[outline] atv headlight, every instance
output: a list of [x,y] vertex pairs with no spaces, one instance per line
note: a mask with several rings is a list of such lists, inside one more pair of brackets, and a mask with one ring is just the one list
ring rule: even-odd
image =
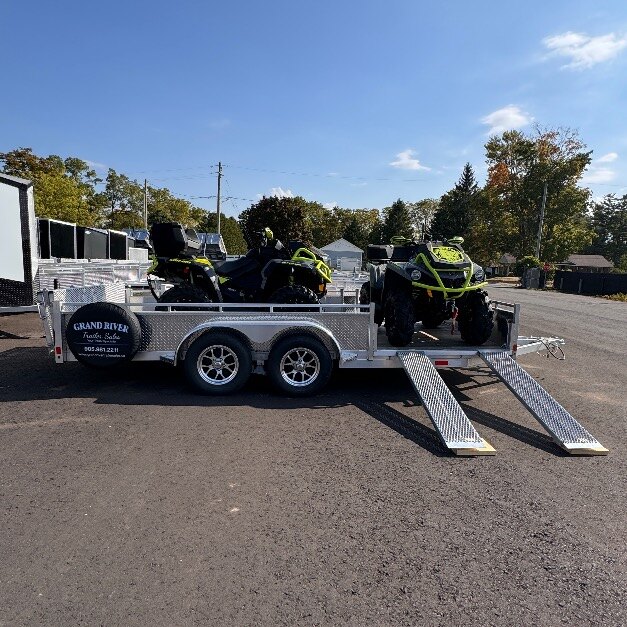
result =
[[422,275],[421,271],[417,269],[412,271],[410,276],[411,276],[412,281],[419,281]]
[[481,282],[484,281],[485,277],[485,273],[482,267],[475,264],[474,269],[474,276],[477,282]]

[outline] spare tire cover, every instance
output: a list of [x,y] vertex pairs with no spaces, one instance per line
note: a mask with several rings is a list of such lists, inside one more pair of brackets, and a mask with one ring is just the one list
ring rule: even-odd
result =
[[78,361],[87,365],[102,367],[109,367],[132,359],[139,348],[141,339],[141,328],[137,317],[131,312],[115,304],[102,302],[83,305],[70,318],[65,333],[68,346]]

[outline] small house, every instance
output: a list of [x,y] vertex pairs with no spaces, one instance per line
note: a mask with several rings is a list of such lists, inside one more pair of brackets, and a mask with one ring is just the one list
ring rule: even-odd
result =
[[571,254],[566,261],[556,264],[561,269],[565,269],[578,272],[610,272],[614,267],[613,262],[606,259],[601,255]]
[[329,265],[335,269],[347,271],[362,270],[363,250],[343,238],[337,240],[321,248],[321,249],[329,258]]

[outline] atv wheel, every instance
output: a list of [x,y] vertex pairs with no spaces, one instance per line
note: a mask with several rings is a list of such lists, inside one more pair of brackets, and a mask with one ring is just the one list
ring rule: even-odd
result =
[[421,321],[422,327],[428,329],[434,329],[440,326],[446,319],[443,315],[424,315]]
[[[371,284],[369,280],[361,286],[359,294],[359,305],[369,305],[371,302]],[[375,305],[374,322],[380,326],[383,322],[383,313],[381,305],[375,301]]]
[[[176,285],[165,291],[159,299],[159,303],[164,303],[168,304],[175,303],[208,303],[213,302],[203,290],[188,284],[182,284]],[[171,307],[175,311],[185,311],[202,310],[201,308],[185,307]],[[161,311],[166,310],[166,307],[156,307],[156,311]]]
[[315,293],[311,290],[302,285],[288,285],[280,288],[273,293],[270,297],[269,303],[286,304],[319,304],[319,300]]
[[370,292],[371,281],[367,281],[361,286],[359,294],[359,304],[363,305],[367,305],[371,303]]
[[391,345],[401,347],[410,344],[413,336],[415,323],[416,319],[413,302],[409,293],[404,291],[395,291],[390,293],[384,303],[385,317],[385,325],[387,337]]
[[483,291],[476,291],[466,295],[463,305],[460,309],[458,319],[458,324],[461,337],[467,344],[478,346],[483,344],[490,338],[494,326],[493,313],[487,293]]

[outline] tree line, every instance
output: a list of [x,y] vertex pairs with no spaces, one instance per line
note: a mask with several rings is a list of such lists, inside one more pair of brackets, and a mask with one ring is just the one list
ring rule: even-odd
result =
[[[487,180],[481,187],[470,164],[465,165],[456,184],[439,198],[414,201],[398,199],[388,207],[355,209],[330,207],[299,197],[264,197],[243,211],[237,218],[222,216],[221,231],[230,254],[242,254],[257,233],[268,225],[281,240],[298,239],[320,247],[343,237],[365,251],[368,243],[388,243],[393,236],[440,239],[463,236],[467,252],[479,263],[489,264],[508,252],[519,259],[535,257],[541,210],[544,203],[540,257],[544,261],[562,262],[572,253],[602,254],[627,271],[627,196],[608,195],[599,201],[591,201],[591,191],[579,184],[592,154],[572,129],[536,129],[530,135],[511,130],[490,138],[485,145]],[[37,156],[27,147],[0,154],[0,163],[5,173],[33,180],[35,184],[36,211],[39,216],[75,222],[82,225],[113,228],[140,227],[143,223],[144,187],[138,182],[110,168],[103,180],[86,161],[75,157]],[[202,231],[216,232],[216,216],[163,188],[147,185],[148,222],[176,221]]]

